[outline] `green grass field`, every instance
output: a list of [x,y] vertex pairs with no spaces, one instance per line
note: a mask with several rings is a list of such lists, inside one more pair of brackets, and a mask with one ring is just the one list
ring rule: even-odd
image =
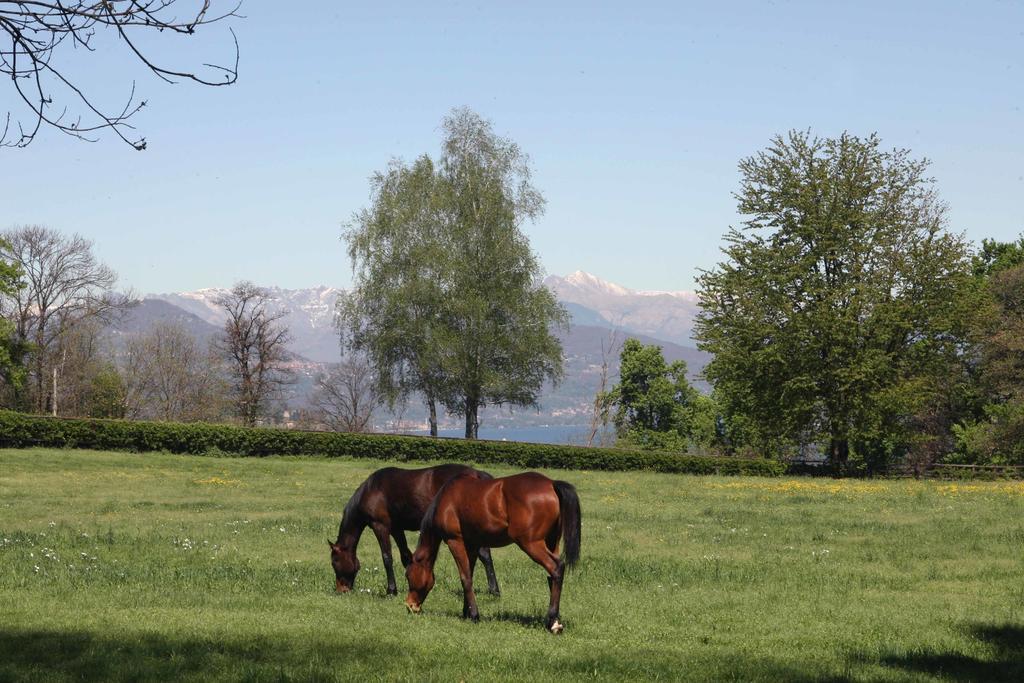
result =
[[477,625],[461,620],[461,585],[445,548],[438,564],[438,584],[419,616],[408,615],[400,598],[386,598],[379,552],[369,531],[359,548],[363,567],[354,594],[335,595],[325,539],[334,537],[343,502],[378,462],[280,458],[240,459],[41,450],[0,450],[0,680],[577,680],[1024,680],[1024,484],[697,477],[641,473],[546,472],[576,484],[584,507],[582,564],[567,577],[561,608],[567,631],[556,638],[542,628],[548,592],[544,572],[514,547],[494,551],[504,596],[479,595],[482,620]]

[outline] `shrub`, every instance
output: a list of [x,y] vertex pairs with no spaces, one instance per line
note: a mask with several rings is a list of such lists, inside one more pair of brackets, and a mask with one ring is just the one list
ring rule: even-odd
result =
[[200,455],[219,454],[239,456],[293,455],[361,458],[407,462],[435,460],[484,464],[503,464],[524,468],[552,468],[602,470],[644,470],[671,473],[780,476],[785,470],[784,464],[772,460],[683,455],[661,452],[512,442],[476,441],[409,436],[302,431],[203,424],[191,424],[89,419],[64,419],[0,411],[0,447],[36,446],[148,452],[159,451]]

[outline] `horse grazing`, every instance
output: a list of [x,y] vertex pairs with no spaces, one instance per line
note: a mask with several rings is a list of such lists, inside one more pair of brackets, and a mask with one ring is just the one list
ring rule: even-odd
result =
[[[419,529],[426,511],[443,485],[455,477],[463,476],[472,479],[493,479],[490,474],[462,465],[449,464],[421,469],[409,470],[391,467],[380,469],[370,475],[358,488],[345,506],[336,542],[328,541],[332,564],[336,577],[336,592],[346,593],[352,590],[360,566],[356,551],[360,537],[368,525],[373,531],[379,544],[387,577],[387,595],[397,595],[389,537],[393,537],[398,547],[403,566],[409,566],[411,555],[404,532]],[[489,550],[481,547],[480,556],[487,572],[489,591],[497,596],[500,592]]]
[[[462,476],[452,479],[440,491],[423,518],[419,543],[406,572],[410,589],[405,602],[410,612],[418,613],[435,582],[433,569],[442,539],[446,542],[456,562],[464,590],[463,617],[478,621],[479,615],[472,584],[475,563],[483,548],[516,544],[532,559],[547,570],[549,577],[550,603],[545,626],[556,635],[565,628],[560,621],[559,606],[565,568],[574,566],[580,556],[581,514],[578,496],[572,485],[562,481],[554,481],[540,474],[531,472],[497,479],[484,479]],[[564,537],[564,557],[558,557],[559,538]]]

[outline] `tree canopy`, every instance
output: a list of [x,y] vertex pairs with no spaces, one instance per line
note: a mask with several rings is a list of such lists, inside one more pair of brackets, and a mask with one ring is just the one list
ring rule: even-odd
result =
[[972,318],[972,343],[966,356],[971,381],[966,385],[972,402],[962,421],[955,427],[956,449],[955,456],[958,460],[986,464],[1024,464],[1024,338],[1024,238],[1011,242],[984,240],[974,262],[979,294],[978,305]]
[[701,348],[715,355],[704,373],[714,385],[728,419],[744,427],[748,438],[764,451],[825,440],[832,461],[845,464],[852,445],[858,457],[877,458],[909,445],[911,418],[942,403],[965,335],[963,307],[969,305],[971,265],[963,238],[946,230],[946,209],[927,174],[928,161],[913,159],[907,150],[884,151],[878,136],[822,139],[800,131],[775,138],[767,149],[741,161],[738,210],[747,220],[726,234],[725,260],[699,278],[700,308],[695,332]]
[[441,223],[434,164],[428,156],[422,156],[411,165],[394,162],[371,178],[371,206],[358,212],[346,232],[349,253],[356,276],[354,292],[339,301],[339,322],[351,345],[364,351],[375,370],[379,390],[392,404],[418,391],[428,404],[431,433],[437,435],[437,404],[448,390],[443,361],[447,328],[441,315],[446,297],[443,265],[447,255],[446,244],[434,230]]
[[[22,387],[25,377],[23,360],[28,351],[27,343],[17,336],[15,323],[5,316],[0,318],[0,381],[2,388],[8,399]],[[0,256],[0,301],[13,295],[24,287],[21,268],[15,263],[4,256]],[[10,254],[11,245],[0,237],[0,254]]]
[[627,444],[656,449],[685,450],[692,443],[705,446],[714,441],[714,427],[715,413],[712,399],[701,395],[687,380],[687,367],[684,361],[666,362],[660,347],[656,345],[643,345],[638,339],[630,338],[624,343],[620,356],[620,382],[599,398],[615,426],[618,437]]
[[424,155],[410,165],[394,161],[386,172],[374,175],[371,206],[356,214],[346,233],[355,275],[355,289],[339,310],[352,346],[367,353],[376,370],[383,389],[392,397],[420,391],[428,403],[435,431],[434,402],[465,418],[467,438],[477,438],[480,407],[490,404],[534,407],[544,381],[558,381],[562,373],[561,345],[550,328],[567,324],[567,314],[541,280],[541,267],[520,226],[543,212],[544,197],[531,185],[529,159],[514,142],[496,135],[490,123],[468,109],[456,109],[443,122],[442,154],[437,162]]

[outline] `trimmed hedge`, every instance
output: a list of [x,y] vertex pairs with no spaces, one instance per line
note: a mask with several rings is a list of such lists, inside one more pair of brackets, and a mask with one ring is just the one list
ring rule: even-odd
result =
[[660,452],[497,441],[478,441],[410,436],[301,431],[266,428],[248,428],[224,425],[168,423],[115,420],[55,418],[0,411],[0,447],[45,447],[150,452],[157,451],[202,455],[214,453],[236,456],[292,455],[361,458],[407,462],[436,460],[454,462],[505,464],[525,468],[551,468],[601,470],[642,470],[672,473],[777,476],[784,474],[786,466],[778,461],[706,456],[689,456]]

